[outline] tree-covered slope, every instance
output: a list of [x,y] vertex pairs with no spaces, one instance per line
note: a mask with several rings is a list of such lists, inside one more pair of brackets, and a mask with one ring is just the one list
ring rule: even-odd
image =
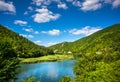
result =
[[70,51],[73,53],[81,53],[81,54],[89,52],[89,54],[92,50],[92,52],[94,51],[98,51],[94,53],[100,52],[98,53],[104,53],[104,51],[107,51],[112,49],[119,46],[116,46],[119,44],[120,38],[120,24],[116,24],[116,25],[111,26],[97,32],[91,35],[78,40],[73,42],[65,42],[48,47],[50,48],[57,52],[66,53]]
[[[116,24],[99,31],[91,35],[76,41],[71,43],[65,43],[64,46],[60,47],[59,46],[63,45],[63,43],[55,45],[50,48],[54,49],[58,47],[58,51],[63,50],[65,52],[71,51],[75,57],[76,57],[78,61],[75,66],[74,71],[76,75],[76,78],[68,81],[71,82],[120,82],[120,48],[120,24]],[[66,78],[61,79],[63,80],[62,82],[66,81]],[[68,49],[68,51],[65,50]]]
[[7,41],[12,45],[13,49],[15,49],[19,57],[36,57],[46,55],[54,53],[52,51],[52,50],[49,49],[42,46],[39,46],[35,44],[29,40],[12,31],[1,25],[0,26],[0,39],[1,41],[0,42]]
[[[89,43],[83,44],[84,46],[80,47],[82,48],[79,48],[82,53],[76,55],[78,59],[78,61],[74,70],[76,75],[76,78],[74,80],[79,82],[83,81],[81,82],[120,82],[120,50],[120,25],[118,24],[111,26],[93,34],[94,35],[88,36],[88,37],[81,40],[84,40],[84,43],[87,42]],[[75,42],[80,42],[80,40],[79,40]]]
[[63,42],[49,47],[51,49],[56,53],[59,54],[67,53],[72,49],[70,49],[72,45],[72,42]]

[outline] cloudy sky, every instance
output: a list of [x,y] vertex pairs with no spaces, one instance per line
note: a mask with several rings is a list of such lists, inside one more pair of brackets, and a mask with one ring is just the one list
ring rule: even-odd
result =
[[120,23],[120,0],[0,0],[0,24],[1,24],[18,33],[22,36],[26,37],[27,38],[35,43],[39,45],[49,46],[54,44],[66,41],[70,41],[68,42],[74,41],[83,37],[88,36],[93,33],[106,27],[117,23]]

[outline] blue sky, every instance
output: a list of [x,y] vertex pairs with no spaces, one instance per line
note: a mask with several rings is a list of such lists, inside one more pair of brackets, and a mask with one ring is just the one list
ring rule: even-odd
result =
[[0,0],[0,24],[1,24],[18,33],[22,36],[26,37],[27,38],[35,43],[39,45],[49,46],[54,44],[66,41],[70,42],[81,38],[89,35],[108,26],[115,24],[120,23],[120,0]]

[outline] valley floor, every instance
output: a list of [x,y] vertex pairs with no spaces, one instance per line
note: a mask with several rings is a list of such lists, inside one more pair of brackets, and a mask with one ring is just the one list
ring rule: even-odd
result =
[[45,56],[34,58],[18,58],[20,59],[20,63],[31,63],[44,62],[57,61],[67,60],[71,60],[74,59],[73,55],[47,55],[49,56]]

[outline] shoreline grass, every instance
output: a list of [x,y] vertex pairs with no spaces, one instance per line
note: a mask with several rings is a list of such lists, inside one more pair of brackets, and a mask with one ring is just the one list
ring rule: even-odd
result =
[[35,63],[42,62],[50,62],[59,61],[66,60],[70,60],[74,59],[73,55],[47,55],[49,56],[45,56],[34,58],[19,58],[21,64]]

